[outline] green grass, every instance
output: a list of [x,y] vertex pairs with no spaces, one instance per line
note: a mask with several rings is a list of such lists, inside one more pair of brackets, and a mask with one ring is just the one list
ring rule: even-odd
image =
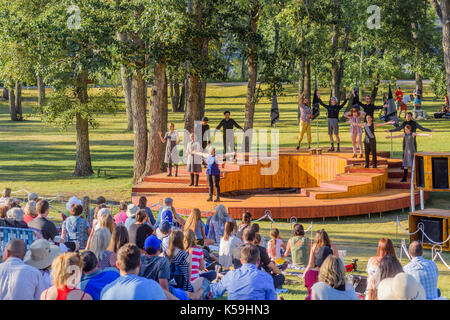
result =
[[[10,122],[7,102],[0,101],[0,188],[9,187],[15,190],[23,188],[48,197],[61,193],[66,201],[72,194],[81,197],[86,195],[94,199],[101,194],[117,201],[130,199],[133,173],[133,134],[125,131],[126,125],[126,116],[124,110],[115,116],[106,114],[98,117],[101,127],[90,131],[91,153],[92,163],[95,173],[98,169],[107,170],[107,176],[84,178],[74,178],[72,174],[75,164],[75,128],[71,127],[66,132],[41,123],[38,117],[32,113],[32,108],[37,102],[37,92],[33,90],[24,90],[24,113],[26,122]],[[378,241],[380,237],[391,237],[397,246],[405,235],[400,233],[396,234],[395,217],[399,216],[403,221],[402,225],[407,228],[407,214],[400,211],[382,214],[382,218],[372,215],[371,220],[366,216],[336,219],[314,220],[314,230],[325,228],[339,248],[347,249],[347,263],[353,258],[358,258],[359,270],[363,275],[369,257],[375,254]],[[234,119],[243,126],[244,120],[244,107],[246,95],[246,86],[220,85],[208,85],[205,115],[209,117],[211,127],[215,126],[223,116],[223,109],[230,110]],[[288,86],[284,97],[279,97],[280,121],[275,127],[280,133],[280,147],[292,147],[296,145],[298,131],[297,120],[297,98],[295,86]],[[421,121],[422,125],[436,130],[432,138],[418,137],[419,150],[448,152],[450,148],[449,132],[450,121],[440,120]],[[263,99],[256,106],[254,128],[269,128],[271,100]],[[306,292],[303,281],[294,277],[288,277],[288,293],[283,295],[287,299],[304,299]],[[444,296],[450,297],[450,273],[441,262],[437,262],[440,271],[439,284]],[[448,194],[431,194],[427,207],[450,209],[450,202]],[[323,108],[319,120],[319,137],[321,146],[328,146],[327,123]],[[442,102],[432,100],[426,87],[423,103],[425,111],[431,114],[439,109]],[[386,133],[380,128],[378,132],[378,150],[390,151],[390,141],[385,139]],[[351,146],[348,124],[341,124],[341,145],[345,147]],[[183,128],[183,113],[169,113],[169,121],[175,123],[177,128]],[[261,233],[269,239],[270,222],[261,222]],[[396,139],[393,145],[394,156],[399,156],[401,152],[401,139]],[[288,239],[290,232],[289,227],[280,228],[282,239]],[[324,102],[329,98],[329,89],[323,89],[321,92]],[[52,211],[52,218],[59,223],[60,216],[56,211]],[[56,200],[53,204],[58,208],[62,208],[63,203]],[[450,254],[446,253],[443,258],[450,264]],[[410,92],[414,88],[403,86],[404,92]],[[313,124],[313,142],[316,142],[315,126]],[[309,226],[310,220],[300,222]],[[430,252],[426,251],[425,257],[430,258]]]

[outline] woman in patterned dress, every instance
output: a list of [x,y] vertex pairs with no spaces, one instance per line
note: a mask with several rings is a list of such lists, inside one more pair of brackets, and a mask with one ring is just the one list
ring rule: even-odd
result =
[[363,158],[362,137],[363,132],[362,128],[359,124],[361,123],[361,119],[364,117],[365,113],[360,111],[355,108],[352,108],[349,113],[343,115],[349,119],[350,127],[350,133],[352,137],[353,157],[353,158],[357,158],[356,147],[356,141],[358,140],[359,149],[360,153],[360,158]]
[[172,165],[175,165],[175,177],[178,173],[178,164],[179,162],[177,145],[180,141],[178,134],[174,129],[175,126],[174,123],[170,123],[169,132],[166,133],[164,137],[162,137],[162,133],[160,130],[158,133],[160,137],[162,143],[166,143],[166,149],[164,161],[168,166],[168,172],[169,170],[168,176],[172,176]]

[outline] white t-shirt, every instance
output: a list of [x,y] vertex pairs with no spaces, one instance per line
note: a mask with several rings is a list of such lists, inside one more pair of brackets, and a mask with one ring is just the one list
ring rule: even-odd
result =
[[347,283],[345,285],[345,291],[335,289],[330,286],[324,282],[317,282],[311,287],[312,293],[312,299],[319,300],[359,300],[354,288],[351,284]]
[[402,101],[403,103],[407,105],[411,100],[411,99],[410,95],[405,95]]

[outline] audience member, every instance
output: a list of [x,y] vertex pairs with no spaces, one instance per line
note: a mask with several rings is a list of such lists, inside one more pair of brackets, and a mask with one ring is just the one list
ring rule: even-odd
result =
[[366,296],[368,300],[376,300],[376,276],[378,272],[380,263],[384,256],[389,255],[396,257],[395,249],[393,244],[391,240],[387,238],[381,238],[379,241],[377,251],[377,255],[369,258],[367,266],[367,271],[368,275],[367,282],[367,294]]
[[287,243],[286,250],[284,256],[288,257],[291,252],[292,258],[292,262],[294,266],[302,268],[306,268],[309,260],[310,242],[306,236],[305,238],[305,232],[303,226],[300,224],[295,224],[293,228],[293,236]]
[[127,218],[128,218],[127,213],[127,205],[125,201],[121,201],[119,205],[119,213],[117,213],[114,217],[114,222],[116,226],[123,225],[125,225]]
[[2,197],[0,199],[0,204],[1,206],[5,206],[6,205],[6,201],[11,197],[12,190],[9,188],[5,188],[3,192],[2,193]]
[[39,239],[34,241],[31,245],[29,249],[25,254],[24,263],[34,267],[40,271],[42,275],[44,289],[50,288],[52,286],[51,271],[51,266],[54,259],[59,256],[60,252],[60,247],[52,244],[46,239]]
[[147,199],[144,195],[139,198],[139,202],[138,206],[141,210],[142,209],[146,210],[149,220],[148,222],[153,228],[156,224],[156,221],[153,215],[153,213],[149,207],[147,207]]
[[148,218],[147,211],[144,209],[140,209],[136,215],[136,222],[130,226],[128,230],[130,243],[136,244],[141,251],[144,252],[144,245],[145,239],[153,233],[153,229],[147,224]]
[[53,240],[58,234],[57,228],[53,222],[47,219],[49,212],[49,204],[47,200],[40,200],[36,205],[36,209],[38,216],[29,223],[29,227],[39,230],[42,234],[43,238],[49,240]]
[[100,271],[98,260],[94,253],[90,251],[84,251],[82,254],[82,258],[83,264],[82,268],[83,274],[80,283],[79,288],[84,292],[90,295],[93,300],[100,300],[100,296],[101,292],[105,286],[109,284],[115,280],[120,276],[119,271],[115,268],[108,268]]
[[219,252],[219,264],[224,268],[230,268],[232,265],[232,256],[233,250],[237,247],[241,246],[242,241],[238,237],[234,236],[237,229],[236,222],[234,220],[225,222],[225,229],[224,234],[220,241]]
[[305,270],[305,274],[310,268],[314,267],[314,262],[318,251],[321,247],[326,246],[330,247],[333,251],[334,256],[338,256],[338,251],[335,245],[331,243],[330,239],[327,233],[324,229],[323,229],[316,231],[316,236],[309,255],[309,261],[306,269]]
[[172,228],[168,222],[166,221],[164,222],[163,222],[157,230],[157,234],[159,239],[162,241],[161,248],[163,253],[166,254],[167,254],[168,249],[169,245],[170,234],[172,233]]
[[92,208],[91,212],[90,210],[89,221],[92,227],[93,225],[94,227],[94,219],[96,219],[96,214],[101,208],[106,207],[106,198],[102,196],[99,196],[96,201],[96,207]]
[[110,231],[111,235],[115,227],[114,221],[112,216],[110,212],[107,208],[102,208],[98,213],[98,222],[96,226],[96,230],[103,227],[107,228]]
[[[66,204],[66,213],[65,211],[62,215],[63,217],[63,221],[70,216],[70,211],[72,206],[74,205],[78,205],[82,206],[82,201],[75,196],[74,196],[70,198]],[[84,218],[86,218],[85,216]]]
[[286,247],[282,239],[280,238],[279,231],[277,228],[273,228],[270,232],[271,241],[270,239],[267,246],[267,252],[270,258],[278,265],[282,265],[285,261],[283,257],[283,250],[286,250]]
[[24,208],[23,207],[24,215],[23,219],[27,225],[35,218],[37,217],[36,205],[36,201],[31,200],[33,201],[28,201]]
[[139,206],[138,208],[135,204],[129,204],[127,208],[127,220],[125,221],[125,225],[129,232],[129,230],[130,226],[135,223],[136,219],[136,215],[139,210]]
[[388,278],[392,278],[399,273],[400,273],[404,272],[400,262],[399,261],[395,256],[391,255],[385,255],[381,260],[377,271],[375,285],[375,289],[377,289],[380,282],[385,279]]
[[242,216],[242,221],[238,228],[237,235],[238,238],[242,239],[243,234],[246,229],[250,227],[251,221],[251,214],[249,211],[245,211]]
[[118,251],[121,247],[127,243],[129,243],[129,235],[127,230],[125,226],[123,224],[118,226],[113,230],[113,231],[109,245],[107,249],[108,251],[112,251],[114,253],[111,257],[111,265],[115,266],[116,259]]
[[13,207],[8,210],[6,214],[6,218],[2,219],[0,219],[0,226],[15,228],[24,228],[24,229],[28,228],[28,226],[23,219],[24,213],[22,209],[18,207]]
[[169,291],[169,287],[168,282],[170,278],[170,265],[169,260],[165,257],[159,256],[161,252],[161,247],[162,241],[154,235],[150,235],[150,236],[146,238],[144,245],[145,253],[141,258],[141,265],[139,273],[139,276],[154,280],[154,281],[158,282],[163,289]]
[[260,250],[254,245],[247,244],[241,251],[241,266],[240,268],[229,271],[219,282],[211,284],[212,297],[219,298],[226,292],[228,292],[228,300],[276,300],[277,298],[274,285],[270,275],[265,272],[258,269],[257,265],[260,258]]
[[404,266],[405,273],[409,274],[415,278],[423,287],[425,291],[427,300],[430,300],[438,298],[438,291],[437,284],[439,273],[438,269],[434,261],[423,259],[423,247],[421,241],[412,241],[409,247],[409,253],[412,259],[411,262]]
[[182,232],[177,230],[173,230],[171,234],[169,240],[169,245],[167,254],[170,262],[171,262],[171,274],[174,274],[170,276],[176,281],[174,287],[182,289],[193,293],[194,289],[190,281],[191,267],[189,261],[189,256],[188,252],[184,251],[184,236]]
[[254,223],[250,225],[252,226],[251,227],[256,234],[260,236],[261,240],[260,246],[267,248],[267,243],[265,239],[265,237],[260,234],[260,229],[259,224],[255,223]]
[[[220,239],[224,236],[225,224],[228,221],[232,221],[228,214],[224,205],[221,204],[216,207],[216,211],[214,215],[210,220],[208,226],[208,230],[207,239],[212,243],[220,243]],[[242,240],[242,237],[238,238]]]
[[186,222],[184,226],[184,231],[191,230],[193,231],[195,235],[196,241],[199,245],[204,245],[206,237],[205,230],[205,224],[202,222],[201,217],[201,212],[198,208],[194,208],[191,212],[191,213]]
[[203,249],[196,245],[196,238],[195,234],[191,229],[187,229],[184,233],[184,247],[186,251],[190,254],[191,261],[190,265],[191,265],[190,281],[193,282],[201,276],[207,279],[211,282],[217,277],[216,272],[213,270],[205,272],[205,260],[204,256]]
[[17,239],[13,239],[8,242],[3,250],[2,263],[0,263],[0,300],[38,300],[45,287],[41,272],[36,268],[26,264],[23,261],[26,250],[26,246],[23,240]]
[[333,255],[329,255],[325,260],[320,268],[318,279],[319,281],[312,286],[311,291],[311,300],[358,300],[358,297],[352,284],[346,281],[346,272],[345,267],[341,259]]
[[426,296],[425,291],[423,287],[412,275],[402,272],[391,278],[387,278],[380,282],[378,289],[378,300],[426,300]]
[[307,288],[308,294],[308,295],[305,300],[311,300],[311,294],[312,290],[311,289],[313,285],[319,281],[319,274],[320,268],[323,263],[328,256],[333,254],[333,253],[330,247],[326,246],[319,248],[315,260],[315,267],[310,269],[306,272],[304,276],[305,282],[305,287]]
[[140,250],[135,244],[128,243],[119,249],[116,265],[120,272],[120,276],[115,280],[104,287],[101,293],[101,300],[166,300],[166,296],[163,290],[159,284],[153,280],[138,276],[140,268],[141,256]]
[[88,221],[82,217],[83,209],[80,204],[73,204],[71,207],[69,212],[70,216],[65,219],[62,225],[61,238],[65,241],[77,241],[79,244],[81,249],[84,249],[86,247],[89,236],[91,230]]
[[96,256],[99,262],[100,270],[110,267],[115,267],[114,262],[116,257],[113,251],[107,250],[111,239],[111,234],[107,228],[102,227],[94,232],[90,242],[86,248],[88,250],[92,251]]
[[45,290],[41,295],[41,300],[92,300],[92,296],[76,288],[81,279],[82,273],[82,260],[79,253],[64,253],[57,257],[53,262],[51,268],[52,268],[53,286]]

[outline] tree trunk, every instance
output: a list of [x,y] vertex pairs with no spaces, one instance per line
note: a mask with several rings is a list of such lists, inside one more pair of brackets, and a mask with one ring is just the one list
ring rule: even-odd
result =
[[339,33],[339,28],[337,24],[333,24],[332,43],[332,54],[334,55],[332,59],[331,70],[331,78],[332,96],[339,98],[340,94],[339,72],[339,66],[337,54],[338,47]]
[[378,91],[378,89],[380,82],[380,74],[381,73],[377,72],[377,77],[376,82],[373,88],[371,95],[371,100],[375,103]]
[[309,59],[305,59],[305,63],[304,82],[304,91],[306,91],[305,99],[306,98],[309,100],[307,101],[312,101],[311,96],[311,64]]
[[186,99],[186,87],[187,81],[183,81],[181,92],[179,100],[179,103],[178,112],[184,112]]
[[128,77],[126,68],[123,66],[121,66],[121,74],[122,86],[124,94],[124,98],[125,102],[127,118],[127,131],[132,131],[133,129],[133,114],[131,100],[131,89],[132,81],[131,77]]
[[37,78],[38,94],[38,107],[41,108],[43,107],[46,97],[46,91],[45,84],[42,77],[38,76]]
[[416,72],[415,74],[415,78],[416,86],[417,87],[421,90],[422,94],[422,100],[423,98],[423,78],[420,74]]
[[169,83],[168,84],[170,91],[170,98],[172,107],[172,111],[175,112],[176,112],[176,102],[174,100],[174,85],[173,81],[169,81],[171,82]]
[[11,88],[7,91],[9,91],[9,105],[10,117],[11,121],[18,121],[17,116],[16,108],[16,104],[15,93],[14,88]]
[[154,82],[151,91],[151,95],[149,105],[149,122],[150,124],[148,134],[148,141],[147,160],[146,164],[145,175],[152,175],[160,172],[162,162],[165,149],[163,144],[161,142],[158,133],[160,130],[164,134],[167,130],[168,97],[166,71],[166,66],[164,62],[158,62],[155,64],[154,75]]
[[[79,177],[89,176],[93,174],[91,163],[91,159],[89,141],[89,125],[88,120],[82,117],[80,113],[76,113],[76,166],[73,175]],[[78,77],[76,83],[76,89],[77,97],[81,105],[85,107],[88,102],[88,93],[87,89],[88,85],[88,71],[83,71]]]
[[179,110],[180,106],[180,85],[177,78],[174,82],[173,86],[174,96],[174,101],[172,101],[172,107],[174,112],[176,112]]
[[246,75],[246,71],[245,64],[246,66],[245,62],[246,62],[244,54],[242,54],[241,59],[241,81],[245,81]]
[[133,183],[140,183],[144,178],[148,144],[146,109],[146,83],[141,72],[137,72],[132,76],[131,87],[131,100],[133,115],[134,145],[134,170]]
[[441,0],[441,5],[440,7],[442,19],[441,18],[442,24],[443,39],[442,42],[443,42],[444,60],[446,72],[446,77],[447,93],[450,98],[450,25],[448,22],[450,19],[450,0]]
[[197,119],[200,120],[204,117],[205,111],[206,99],[207,81],[206,79],[200,82],[200,106],[198,115]]
[[[298,89],[298,93],[299,97],[304,91],[305,73],[305,58],[304,56],[300,59],[299,68],[299,74]],[[300,106],[298,106],[297,124],[301,123],[300,122]]]
[[23,120],[22,103],[22,83],[18,81],[16,83],[16,93],[15,100],[16,115],[17,121],[21,121]]
[[9,100],[9,93],[7,88],[5,86],[3,89],[3,99],[5,100]]

